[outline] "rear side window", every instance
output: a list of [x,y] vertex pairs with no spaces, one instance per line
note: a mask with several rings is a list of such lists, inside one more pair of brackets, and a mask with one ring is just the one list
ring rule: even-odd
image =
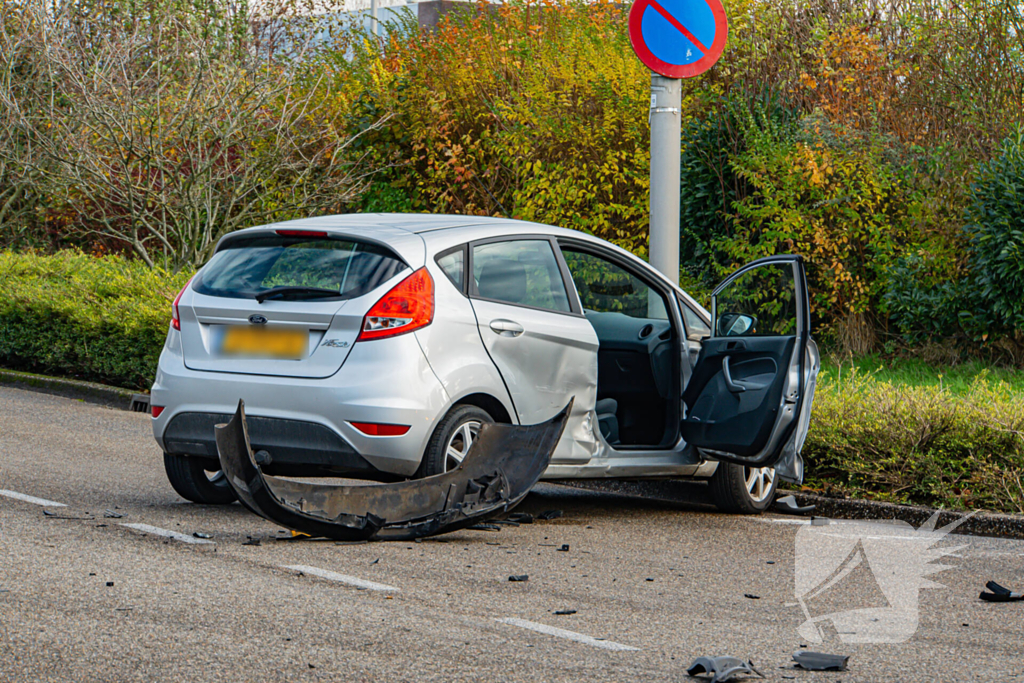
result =
[[570,312],[570,306],[560,269],[550,243],[545,240],[513,240],[473,246],[472,257],[473,283],[480,298],[560,312]]
[[442,254],[436,257],[436,262],[446,275],[459,290],[464,292],[465,277],[465,248],[464,246]]
[[391,251],[378,245],[346,239],[305,238],[267,235],[230,243],[215,254],[205,267],[192,288],[199,293],[220,297],[251,298],[261,291],[281,287],[298,287],[336,290],[340,299],[354,298],[371,291],[409,267]]

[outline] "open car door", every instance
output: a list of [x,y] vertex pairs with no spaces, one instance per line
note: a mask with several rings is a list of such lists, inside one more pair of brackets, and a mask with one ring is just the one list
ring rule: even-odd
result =
[[783,480],[799,483],[803,477],[803,464],[800,453],[809,425],[815,383],[820,363],[817,347],[810,336],[809,303],[803,259],[799,255],[765,257],[745,265],[716,288],[712,296],[712,334],[702,345],[693,373],[682,396],[686,413],[681,426],[682,437],[705,458],[740,464],[749,467],[773,467]]

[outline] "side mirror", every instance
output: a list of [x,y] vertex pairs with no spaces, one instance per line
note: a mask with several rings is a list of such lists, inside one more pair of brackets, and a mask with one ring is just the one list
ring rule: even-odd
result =
[[751,333],[755,330],[757,321],[756,317],[744,314],[732,313],[725,313],[719,317],[716,327],[717,335],[728,337],[741,336]]

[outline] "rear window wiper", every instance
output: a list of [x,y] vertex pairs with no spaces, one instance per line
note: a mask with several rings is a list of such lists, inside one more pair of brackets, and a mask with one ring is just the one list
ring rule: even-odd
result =
[[256,293],[254,297],[258,303],[263,303],[266,299],[281,296],[300,296],[303,298],[323,298],[340,296],[340,292],[337,290],[309,287],[295,286],[282,286],[269,289]]

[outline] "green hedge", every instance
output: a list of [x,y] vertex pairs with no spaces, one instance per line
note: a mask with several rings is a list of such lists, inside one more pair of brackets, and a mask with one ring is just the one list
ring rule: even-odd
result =
[[0,366],[89,380],[132,389],[148,389],[152,382],[160,352],[167,332],[173,298],[189,277],[189,273],[172,274],[118,257],[97,258],[75,251],[63,251],[51,256],[0,252]]
[[[875,373],[833,367],[822,370],[804,455],[808,465],[808,487],[853,496],[962,509],[982,508],[1024,513],[1024,393],[1001,380],[990,380],[983,373],[967,387],[919,386],[880,380]],[[173,275],[116,257],[95,258],[78,252],[61,252],[53,256],[0,252],[0,278],[4,295],[0,300],[0,365],[145,390],[150,385],[169,322],[171,302],[190,274]]]
[[821,372],[812,420],[803,454],[807,464],[806,486],[844,495],[959,509],[985,509],[1024,513],[1024,395],[1004,381],[988,379],[983,371],[965,391],[956,393],[943,386],[913,386],[878,380],[873,375],[846,369],[841,376],[836,370]]

